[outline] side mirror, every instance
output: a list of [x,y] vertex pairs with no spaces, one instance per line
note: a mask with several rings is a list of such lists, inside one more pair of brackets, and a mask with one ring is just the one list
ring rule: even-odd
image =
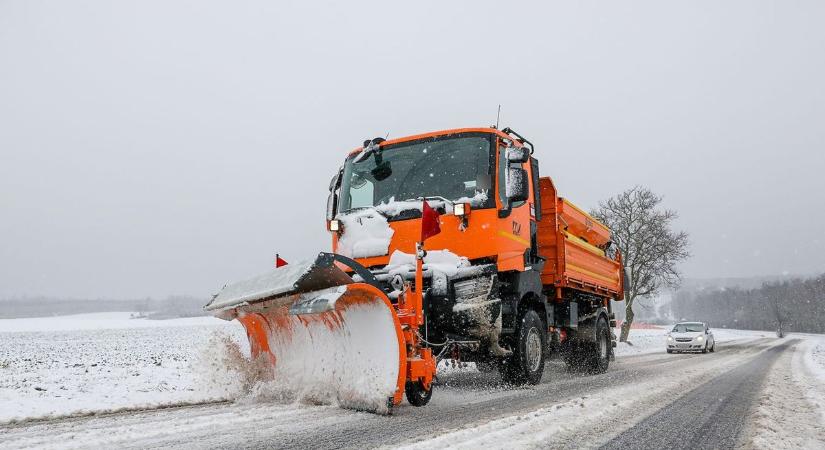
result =
[[331,192],[335,190],[339,187],[341,179],[342,172],[340,168],[339,171],[334,175],[330,181],[329,188],[327,189]]
[[328,221],[334,218],[337,206],[338,198],[337,192],[340,187],[342,174],[343,174],[343,168],[340,168],[333,177],[330,182],[329,189],[330,193],[328,197],[326,212],[326,218]]
[[337,206],[337,195],[335,191],[331,191],[328,197],[327,205],[326,210],[326,217],[327,221],[333,220],[335,215],[335,211]]
[[529,152],[523,147],[519,148],[515,147],[509,147],[506,151],[506,155],[508,162],[513,163],[526,163],[529,159]]
[[511,167],[507,169],[506,192],[506,197],[512,202],[527,201],[529,194],[529,187],[528,178],[526,170],[516,167]]

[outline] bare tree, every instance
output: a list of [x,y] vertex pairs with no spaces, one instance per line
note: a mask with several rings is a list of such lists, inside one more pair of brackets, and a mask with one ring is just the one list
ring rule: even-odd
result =
[[781,312],[780,303],[779,299],[775,297],[770,297],[769,301],[770,301],[775,319],[777,328],[776,332],[778,338],[784,338],[783,321],[783,316]]
[[[764,283],[761,290],[770,310],[771,315],[775,322],[776,332],[778,338],[783,338],[785,333],[783,325],[785,324],[784,316],[782,309],[782,304],[791,300],[787,294],[793,287],[790,283],[786,282],[774,285]],[[785,295],[783,296],[781,291],[785,291]]]
[[636,186],[600,203],[591,213],[596,218],[604,223],[611,229],[613,241],[622,254],[628,282],[625,288],[626,318],[621,327],[620,341],[627,342],[630,328],[634,318],[633,307],[634,300],[639,297],[650,297],[658,293],[662,287],[677,288],[681,280],[677,264],[689,256],[687,233],[672,231],[672,223],[678,216],[675,211],[659,208],[662,198],[645,187]]

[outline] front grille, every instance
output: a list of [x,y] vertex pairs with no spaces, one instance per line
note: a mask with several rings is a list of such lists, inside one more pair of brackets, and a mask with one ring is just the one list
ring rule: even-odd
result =
[[675,338],[676,342],[690,342],[694,339],[690,338]]
[[455,297],[457,302],[462,303],[474,303],[478,301],[487,300],[490,294],[493,282],[493,277],[480,277],[467,280],[454,282]]

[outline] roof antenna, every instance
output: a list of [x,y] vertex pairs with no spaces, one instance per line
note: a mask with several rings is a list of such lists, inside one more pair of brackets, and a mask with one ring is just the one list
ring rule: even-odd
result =
[[498,108],[496,124],[495,128],[498,129],[499,127],[500,114],[501,110],[501,106],[499,103]]

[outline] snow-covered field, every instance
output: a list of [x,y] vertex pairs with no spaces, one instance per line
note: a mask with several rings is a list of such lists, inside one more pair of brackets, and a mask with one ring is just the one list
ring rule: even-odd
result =
[[239,324],[208,317],[167,320],[130,319],[130,313],[115,312],[44,318],[0,320],[0,423],[27,418],[39,418],[91,412],[209,401],[232,398],[239,388],[236,376],[226,362],[226,341],[234,341],[242,345],[247,341]]

